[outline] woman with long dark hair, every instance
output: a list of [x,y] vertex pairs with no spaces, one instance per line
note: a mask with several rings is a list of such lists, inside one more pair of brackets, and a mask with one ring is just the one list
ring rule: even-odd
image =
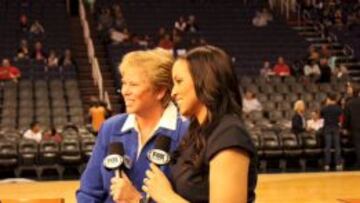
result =
[[257,179],[256,164],[256,151],[248,133],[245,129],[241,117],[242,108],[241,101],[242,101],[235,72],[232,66],[231,60],[225,52],[218,48],[211,46],[202,46],[194,49],[187,53],[185,57],[178,59],[173,66],[172,75],[174,84],[172,95],[178,106],[181,114],[190,118],[191,122],[189,130],[182,142],[171,168],[173,178],[171,184],[158,167],[152,164],[147,172],[142,189],[150,195],[153,200],[159,203],[166,202],[224,202],[228,203],[239,202],[255,202],[255,188]]

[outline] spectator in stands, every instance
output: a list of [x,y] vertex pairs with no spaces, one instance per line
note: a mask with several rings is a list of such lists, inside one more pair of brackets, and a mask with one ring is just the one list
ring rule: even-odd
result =
[[188,16],[187,27],[187,32],[191,33],[195,33],[199,32],[199,27],[196,21],[196,19],[194,15],[190,15]]
[[354,98],[356,97],[355,94],[355,89],[359,89],[358,88],[355,84],[348,82],[346,85],[346,90],[344,94],[341,99],[340,104],[344,109],[346,105],[346,104]]
[[29,31],[29,27],[28,18],[25,14],[21,14],[23,15],[20,15],[19,24],[20,22],[20,28],[22,32],[27,33]]
[[[118,11],[117,9],[114,9],[114,23],[113,28],[117,30],[122,30],[127,27],[126,26],[125,20],[121,11],[122,10]],[[116,6],[115,8],[117,8]]]
[[159,44],[161,39],[163,39],[166,33],[166,29],[164,27],[160,27],[156,36],[155,37],[154,41],[156,44],[157,45]]
[[70,49],[66,49],[64,52],[64,55],[60,58],[59,63],[59,65],[63,67],[63,68],[65,67],[69,67],[76,66],[76,62],[74,58],[72,57],[72,53]]
[[20,77],[21,77],[21,73],[19,69],[16,67],[11,65],[10,60],[8,58],[4,58],[2,61],[2,66],[0,68],[0,80],[14,80],[12,81],[17,82]]
[[267,18],[263,15],[262,16],[262,12],[258,11],[256,11],[256,13],[253,19],[252,20],[252,24],[256,27],[262,27],[267,26],[268,20],[267,22]]
[[308,121],[307,119],[307,131],[312,132],[315,134],[319,133],[322,129],[324,125],[324,118],[323,120],[320,116],[320,111],[318,110],[316,110],[311,112],[311,117]]
[[180,16],[178,20],[175,22],[174,27],[175,29],[181,33],[185,32],[187,28],[187,22],[186,22],[184,17],[182,16]]
[[342,65],[337,65],[335,68],[335,69],[334,73],[337,79],[344,81],[348,80],[349,78],[348,70],[347,70],[346,66],[341,64]]
[[44,133],[43,139],[41,140],[49,141],[53,141],[59,144],[60,144],[62,140],[62,136],[58,133],[55,127],[52,127],[51,130],[47,131],[49,132]]
[[105,119],[110,118],[111,117],[113,113],[111,109],[109,109],[107,103],[104,101],[100,101],[100,106],[102,106],[105,110],[106,114],[105,112]]
[[291,74],[289,66],[286,64],[284,58],[281,56],[279,57],[278,58],[277,64],[274,66],[273,70],[275,74],[275,75],[280,76],[289,76]]
[[151,42],[150,36],[146,35],[145,36],[141,35],[139,35],[138,38],[138,45],[139,45],[144,48],[150,48],[151,44],[151,43],[150,40]]
[[102,105],[101,107],[99,99],[95,98],[92,98],[92,104],[89,110],[88,114],[91,121],[92,129],[93,133],[96,134],[97,134],[101,126],[105,120],[106,116],[106,110]]
[[342,170],[343,168],[341,156],[340,133],[340,128],[339,121],[341,114],[342,116],[342,111],[341,107],[337,103],[337,98],[336,94],[329,94],[326,101],[326,105],[321,111],[321,116],[324,120],[323,132],[325,140],[325,158],[324,171],[330,171],[331,155],[331,149],[333,145],[335,149],[335,156],[336,170]]
[[17,54],[15,58],[16,60],[25,59],[29,59],[29,54],[30,56],[28,45],[28,43],[26,39],[22,39],[20,42],[19,48],[17,50]]
[[[167,52],[160,49],[155,50],[141,51],[137,51],[126,54],[123,58],[119,69],[121,73],[123,82],[121,91],[124,97],[126,109],[127,113],[118,115],[111,118],[104,123],[99,133],[94,149],[93,154],[81,178],[80,188],[77,193],[77,199],[79,203],[96,202],[140,202],[142,194],[140,193],[145,173],[149,166],[148,152],[154,147],[155,141],[158,136],[167,136],[171,138],[171,151],[174,151],[178,145],[181,138],[187,129],[188,123],[180,117],[176,107],[171,101],[171,96],[170,94],[172,85],[171,74],[171,68],[173,64],[173,57]],[[115,177],[104,170],[103,161],[107,154],[109,144],[115,140],[124,144],[126,153],[132,162],[132,166],[127,170],[123,172],[121,178]],[[167,166],[165,166],[167,173],[169,173]]]
[[273,20],[273,16],[272,15],[267,8],[263,8],[261,11],[257,11],[254,18],[252,20],[253,25],[257,27],[263,27],[267,25],[268,23],[269,22]]
[[187,46],[184,41],[181,35],[174,35],[173,38],[173,42],[174,46],[173,50],[174,52],[174,56],[182,55],[186,53],[186,50]]
[[268,78],[273,75],[274,75],[274,73],[272,69],[271,70],[271,65],[269,61],[267,60],[265,61],[264,62],[263,66],[260,70],[260,75],[266,78]]
[[321,47],[320,53],[320,57],[323,58],[329,59],[331,56],[331,50],[330,52],[329,45],[327,44],[323,44]]
[[37,41],[34,45],[34,50],[31,56],[31,58],[37,62],[43,62],[45,63],[47,59],[47,53],[44,51],[42,43],[39,41]]
[[315,81],[319,78],[321,74],[319,66],[314,60],[309,60],[311,61],[307,61],[306,65],[304,67],[304,75],[309,78],[313,81]]
[[295,114],[294,115],[292,118],[291,127],[293,133],[297,135],[301,133],[306,131],[306,120],[304,115],[305,111],[305,104],[303,100],[297,100],[294,105],[294,110]]
[[271,21],[273,21],[273,16],[270,11],[266,8],[263,8],[262,10],[262,14],[268,22]]
[[328,60],[328,64],[332,71],[333,73],[335,71],[337,63],[336,62],[338,58],[338,56],[334,55],[332,55]]
[[352,136],[356,154],[357,161],[356,159],[356,165],[357,169],[360,169],[360,101],[359,88],[355,88],[354,93],[354,98],[346,104],[344,112],[344,127]]
[[317,82],[322,83],[329,83],[331,80],[332,73],[331,69],[328,64],[328,60],[325,58],[321,58],[320,61],[320,73],[321,71],[320,77]]
[[250,90],[246,90],[245,93],[245,95],[242,101],[243,107],[243,112],[247,114],[253,111],[262,111],[262,106],[258,99],[256,97],[255,93],[251,92]]
[[169,50],[173,49],[174,45],[171,39],[169,34],[165,34],[165,35],[160,41],[158,45],[160,47],[164,49]]
[[49,56],[47,60],[47,67],[51,69],[52,68],[58,67],[59,60],[58,58],[55,50],[50,50],[49,52]]
[[42,135],[41,128],[39,123],[35,121],[30,124],[30,129],[29,129],[25,132],[23,136],[25,139],[29,139],[34,140],[39,143],[42,139]]
[[319,53],[314,46],[310,46],[309,49],[309,53],[307,59],[310,60],[317,62],[320,60],[320,55]]
[[99,16],[97,29],[101,32],[104,31],[106,33],[112,27],[113,23],[113,18],[112,20],[110,9],[106,8],[102,8]]
[[127,29],[125,27],[122,31],[118,31],[114,29],[110,29],[109,31],[110,35],[110,39],[111,39],[113,44],[120,44],[125,42],[129,40],[130,39],[130,35]]
[[343,13],[341,9],[338,9],[335,11],[334,18],[335,23],[334,24],[336,28],[341,29],[343,28],[344,24],[347,24],[344,21],[344,19],[345,15],[344,17]]
[[45,30],[41,23],[37,20],[35,20],[31,26],[29,31],[30,31],[31,36],[34,37],[41,37],[45,34]]

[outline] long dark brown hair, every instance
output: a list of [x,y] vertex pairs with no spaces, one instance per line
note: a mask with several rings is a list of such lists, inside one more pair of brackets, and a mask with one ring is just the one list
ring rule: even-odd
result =
[[196,95],[200,102],[206,106],[208,112],[205,121],[201,124],[194,118],[190,118],[191,121],[188,133],[183,140],[180,147],[180,153],[189,147],[194,147],[193,155],[192,153],[191,165],[198,169],[202,167],[205,149],[208,137],[219,123],[224,116],[229,114],[238,116],[241,120],[242,108],[242,98],[238,87],[238,83],[231,59],[224,51],[216,47],[207,45],[195,48],[187,53],[183,58],[189,63],[189,71],[193,79]]

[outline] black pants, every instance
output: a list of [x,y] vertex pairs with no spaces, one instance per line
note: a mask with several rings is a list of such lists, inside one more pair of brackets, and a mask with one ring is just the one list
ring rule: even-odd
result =
[[357,168],[360,168],[360,129],[358,130],[354,130],[351,132],[353,137],[353,141],[355,149],[356,156],[357,160],[356,165]]

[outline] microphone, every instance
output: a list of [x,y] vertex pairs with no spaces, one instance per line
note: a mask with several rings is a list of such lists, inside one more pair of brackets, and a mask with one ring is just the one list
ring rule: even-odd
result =
[[166,136],[160,136],[156,138],[154,148],[148,152],[148,159],[153,163],[158,166],[160,166],[168,164],[170,162],[171,158],[169,153],[170,149],[171,141],[170,137]]
[[108,153],[103,162],[104,167],[109,170],[114,170],[115,172],[115,177],[119,178],[121,175],[120,171],[121,171],[123,167],[122,166],[125,161],[124,160],[124,148],[123,143],[119,142],[111,142],[109,146]]
[[[169,154],[171,143],[171,138],[167,136],[158,136],[155,141],[155,144],[153,149],[148,152],[147,156],[150,161],[151,162],[159,167],[165,165],[169,163],[171,159],[170,152]],[[146,203],[150,202],[151,199],[149,194],[147,193],[144,201],[142,202]]]

